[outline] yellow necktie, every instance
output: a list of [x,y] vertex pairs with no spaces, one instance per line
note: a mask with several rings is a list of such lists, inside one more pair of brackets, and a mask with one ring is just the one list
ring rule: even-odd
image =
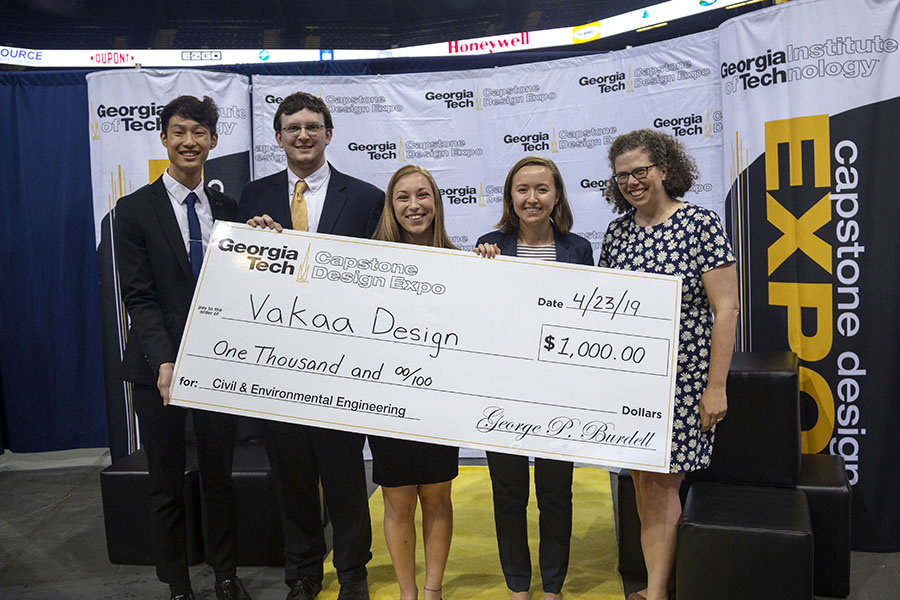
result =
[[303,194],[308,188],[307,183],[302,180],[298,180],[295,186],[291,204],[291,210],[292,228],[295,230],[308,231],[308,219],[307,204]]

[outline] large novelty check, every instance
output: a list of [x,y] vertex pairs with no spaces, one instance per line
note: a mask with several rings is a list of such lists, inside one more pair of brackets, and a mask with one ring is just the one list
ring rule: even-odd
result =
[[482,259],[471,253],[289,231],[278,232],[219,222],[213,232],[176,363],[171,403],[196,408],[442,444],[655,471],[668,471],[679,324],[680,278],[606,270],[586,266],[510,258]]

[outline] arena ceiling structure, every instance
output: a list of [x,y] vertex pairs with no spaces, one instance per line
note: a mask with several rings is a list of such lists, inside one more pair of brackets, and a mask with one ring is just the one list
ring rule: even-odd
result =
[[[659,41],[711,29],[733,16],[772,5],[780,0],[676,0],[662,3],[633,0],[432,0],[424,3],[419,0],[331,0],[324,2],[281,0],[195,0],[187,4],[178,0],[150,0],[135,3],[116,0],[0,0],[0,46],[30,49],[168,49],[298,49],[309,50],[349,49],[388,50],[413,46],[580,26],[591,26],[622,15],[639,15],[634,27],[609,35],[587,37],[576,47],[579,51],[602,52]],[[662,22],[651,20],[663,5],[681,5],[697,14]],[[30,68],[26,65],[0,65],[2,68]],[[652,24],[641,28],[640,17]]]

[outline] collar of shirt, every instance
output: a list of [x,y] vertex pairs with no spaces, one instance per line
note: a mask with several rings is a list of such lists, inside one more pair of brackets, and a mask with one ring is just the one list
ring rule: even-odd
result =
[[[307,205],[308,223],[309,231],[318,231],[318,225],[324,203],[331,172],[329,163],[326,161],[321,167],[303,179],[307,184],[308,188],[304,195]],[[288,185],[288,203],[291,202],[296,184],[300,178],[287,167]]]
[[[317,195],[321,187],[329,177],[330,173],[330,167],[327,160],[320,168],[313,172],[303,179],[307,183],[308,191],[303,195],[310,194]],[[289,194],[292,198],[296,183],[301,179],[289,168],[287,169]]]
[[174,179],[166,170],[163,174],[163,182],[170,198],[179,204],[184,205],[188,194],[194,192],[198,198],[200,204],[209,204],[206,196],[204,183],[202,177],[197,187],[192,190]]

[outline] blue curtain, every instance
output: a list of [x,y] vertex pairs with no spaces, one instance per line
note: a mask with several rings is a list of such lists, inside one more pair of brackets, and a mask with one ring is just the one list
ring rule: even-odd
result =
[[42,451],[107,445],[100,324],[97,261],[94,243],[89,151],[88,110],[84,72],[14,73],[0,74],[0,187],[3,191],[0,207],[0,289],[0,368],[3,390],[0,418],[3,428],[3,446],[17,452]]

